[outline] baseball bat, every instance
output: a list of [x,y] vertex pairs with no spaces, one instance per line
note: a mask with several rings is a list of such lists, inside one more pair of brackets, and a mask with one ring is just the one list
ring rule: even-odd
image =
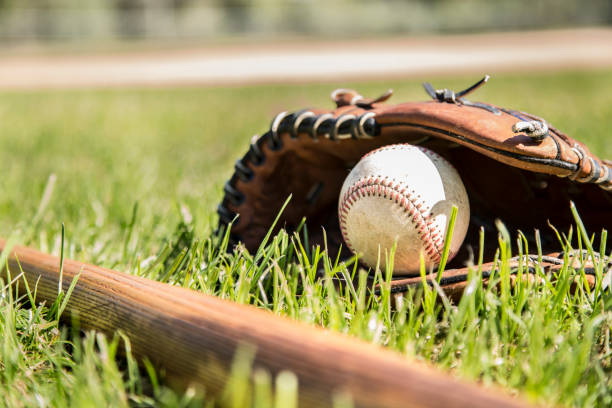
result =
[[[355,407],[525,407],[525,401],[510,397],[501,392],[456,379],[421,363],[414,362],[398,353],[340,334],[290,320],[251,306],[241,305],[189,290],[99,267],[70,260],[63,260],[62,287],[67,289],[75,276],[79,276],[62,317],[68,321],[77,317],[82,329],[93,329],[110,335],[121,329],[131,341],[133,353],[140,359],[146,357],[159,367],[163,367],[169,382],[184,387],[191,383],[203,385],[208,393],[219,395],[227,380],[234,355],[239,345],[248,344],[255,348],[254,367],[264,368],[274,375],[283,370],[290,370],[297,376],[299,385],[298,398],[301,407],[329,407],[336,392],[350,393]],[[60,275],[60,259],[26,247],[15,247],[10,250],[7,263],[14,276],[21,271],[30,288],[37,286],[36,302],[52,303],[57,298]],[[6,241],[0,239],[0,252],[6,247]]]

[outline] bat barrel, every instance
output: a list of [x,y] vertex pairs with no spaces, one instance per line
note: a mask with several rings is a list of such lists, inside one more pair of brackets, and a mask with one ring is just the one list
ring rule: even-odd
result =
[[[250,306],[241,305],[189,290],[75,261],[64,260],[62,288],[67,289],[75,276],[80,275],[63,314],[65,319],[77,318],[82,329],[94,329],[111,335],[117,330],[123,331],[130,339],[134,354],[139,358],[146,357],[165,370],[168,380],[183,387],[193,382],[204,386],[209,394],[219,394],[228,379],[232,360],[238,347],[248,344],[256,349],[254,365],[275,374],[283,370],[291,370],[298,378],[300,407],[331,407],[334,394],[338,392],[350,393],[356,407],[525,407],[524,401],[459,380],[395,353],[350,337],[293,321]],[[53,302],[57,298],[60,259],[25,247],[14,247],[9,255],[8,264],[13,276],[21,270],[30,287],[37,285],[37,302]],[[0,239],[0,251],[7,245]]]

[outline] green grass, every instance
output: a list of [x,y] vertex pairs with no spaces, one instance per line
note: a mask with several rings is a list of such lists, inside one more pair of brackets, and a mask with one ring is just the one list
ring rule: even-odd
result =
[[[608,289],[592,293],[581,284],[572,292],[569,284],[581,270],[566,266],[556,283],[542,273],[542,280],[509,288],[506,263],[501,261],[498,277],[502,291],[483,284],[475,273],[469,294],[456,306],[436,301],[437,291],[409,292],[394,311],[388,290],[366,301],[365,282],[338,292],[328,279],[315,279],[315,272],[322,268],[329,279],[338,274],[364,276],[353,264],[345,265],[327,257],[323,249],[304,246],[297,236],[278,235],[256,255],[239,248],[234,254],[226,254],[220,241],[212,235],[223,183],[231,174],[234,160],[246,150],[251,134],[265,131],[275,113],[311,106],[332,106],[327,95],[336,87],[356,87],[363,95],[376,96],[391,87],[397,90],[392,102],[426,99],[418,81],[397,81],[230,88],[18,92],[0,94],[0,236],[59,255],[63,222],[66,230],[64,256],[191,288],[359,337],[453,371],[459,376],[520,391],[536,402],[581,406],[612,405],[609,331],[612,301]],[[52,304],[30,308],[23,288],[15,299],[2,280],[0,300],[0,404],[11,406],[111,406],[144,405],[184,406],[213,403],[209,396],[192,390],[180,394],[169,390],[152,369],[136,370],[133,358],[114,358],[123,338],[106,339],[93,333],[75,335],[59,323]],[[527,111],[546,118],[555,126],[585,142],[597,154],[611,159],[612,97],[612,72],[608,71],[577,73],[496,76],[472,98]],[[280,376],[279,396],[270,394],[270,377],[258,372],[255,390],[245,383],[249,357],[237,361],[236,373],[220,403],[228,407],[275,399],[283,406],[294,396],[295,385],[290,374]],[[499,235],[501,260],[524,249],[515,238]],[[460,89],[472,83],[475,78],[440,78],[433,85]],[[586,242],[575,229],[567,245],[585,247]],[[378,272],[378,280],[384,284],[388,271]]]

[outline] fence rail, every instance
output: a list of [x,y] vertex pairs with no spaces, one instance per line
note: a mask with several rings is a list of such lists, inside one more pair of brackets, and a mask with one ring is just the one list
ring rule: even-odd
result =
[[530,29],[570,26],[612,25],[612,0],[556,0],[497,2],[482,0],[378,1],[350,0],[325,1],[321,0],[296,0],[292,1],[268,0],[227,0],[223,1],[183,0],[120,0],[110,1],[92,0],[81,2],[65,0],[59,5],[52,5],[58,1],[48,1],[46,7],[30,6],[28,0],[16,2],[0,0],[0,42],[114,39],[133,38],[184,38],[207,39],[223,36],[259,36],[286,34],[310,34],[332,36],[346,36],[407,33],[460,32],[495,30]]

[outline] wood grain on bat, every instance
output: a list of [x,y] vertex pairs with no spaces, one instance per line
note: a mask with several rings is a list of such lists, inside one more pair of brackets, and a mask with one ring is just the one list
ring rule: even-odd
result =
[[[220,393],[227,380],[232,360],[239,344],[250,344],[256,348],[255,365],[276,373],[282,370],[290,370],[298,376],[300,407],[330,406],[334,392],[350,392],[357,407],[524,407],[524,402],[495,391],[464,382],[393,352],[346,336],[296,322],[250,306],[241,305],[189,290],[75,261],[64,260],[63,285],[65,291],[75,276],[80,275],[63,316],[66,320],[77,316],[83,329],[93,329],[110,334],[120,329],[127,334],[137,357],[147,357],[164,369],[169,381],[184,385],[192,383],[202,384],[211,394]],[[25,247],[14,247],[7,261],[13,275],[22,270],[30,287],[37,285],[37,302],[52,302],[57,298],[60,259]],[[0,252],[6,243],[0,239]]]

